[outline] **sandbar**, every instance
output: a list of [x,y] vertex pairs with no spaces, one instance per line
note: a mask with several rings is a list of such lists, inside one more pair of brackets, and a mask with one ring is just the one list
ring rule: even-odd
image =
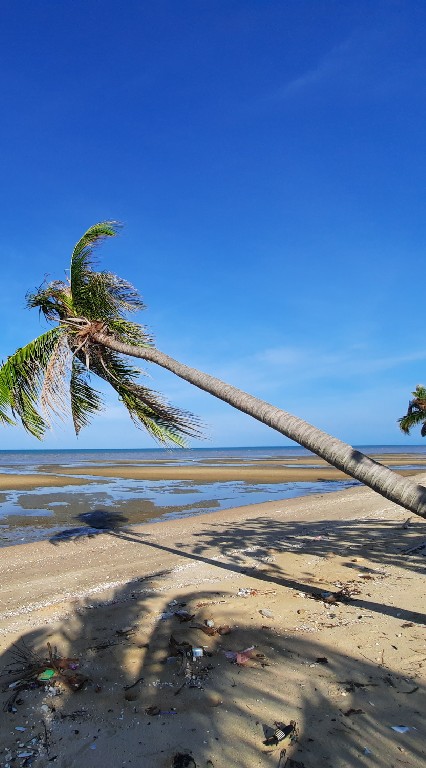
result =
[[[97,478],[115,478],[141,480],[184,480],[202,483],[241,481],[256,483],[282,483],[289,482],[348,479],[349,476],[317,458],[309,460],[304,457],[299,460],[295,458],[287,462],[268,460],[260,460],[249,464],[229,466],[225,463],[186,465],[157,462],[146,465],[116,463],[110,466],[96,464],[80,467],[44,466],[39,474],[0,474],[0,490],[27,489],[46,486],[82,485]],[[384,465],[392,466],[413,465],[417,468],[399,468],[394,470],[401,475],[410,476],[419,472],[418,466],[426,465],[426,459],[417,457],[409,457],[405,454],[400,457],[386,455],[382,457]]]

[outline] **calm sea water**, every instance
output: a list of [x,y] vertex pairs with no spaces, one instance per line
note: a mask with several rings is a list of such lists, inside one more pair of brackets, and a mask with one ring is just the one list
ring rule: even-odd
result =
[[[355,485],[355,481],[332,481],[273,483],[252,483],[248,481],[226,482],[198,482],[182,480],[135,480],[118,478],[98,478],[85,475],[86,484],[78,486],[72,485],[0,492],[0,547],[47,538],[54,541],[66,535],[75,536],[98,532],[114,521],[114,525],[128,525],[144,522],[159,522],[173,518],[182,518],[238,506],[338,490]],[[162,464],[168,466],[242,466],[263,460],[274,459],[292,467],[292,457],[311,456],[314,465],[316,457],[300,446],[276,447],[195,449],[69,450],[0,451],[0,474],[50,473],[54,469],[56,475],[61,475],[61,469],[73,470],[72,475],[78,477],[80,468],[90,466],[121,466]],[[426,456],[426,446],[360,446],[360,450],[370,455],[403,453],[413,455],[413,467],[416,467],[415,456]]]

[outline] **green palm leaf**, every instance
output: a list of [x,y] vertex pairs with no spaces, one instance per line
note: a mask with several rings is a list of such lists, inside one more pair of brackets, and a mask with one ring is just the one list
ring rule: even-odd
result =
[[407,414],[398,420],[400,428],[405,434],[409,434],[412,428],[422,425],[421,432],[422,437],[426,436],[426,388],[422,385],[417,385],[413,393],[413,398],[409,403]]
[[426,413],[423,411],[416,411],[408,414],[398,420],[399,425],[402,432],[409,434],[413,428],[417,426],[422,425],[421,431],[421,435],[424,437],[426,434]]
[[26,295],[27,308],[38,308],[48,321],[61,321],[74,314],[70,286],[62,281],[53,281],[50,283],[45,283],[37,289],[34,293],[30,292]]
[[103,404],[98,392],[91,387],[88,382],[89,374],[86,368],[77,357],[73,357],[70,385],[71,409],[74,426],[76,434],[78,435],[82,427],[87,426],[90,422],[92,415],[102,409]]
[[113,221],[102,221],[89,228],[75,246],[71,256],[70,277],[70,283],[74,306],[78,314],[88,317],[93,303],[96,299],[98,288],[96,281],[92,281],[93,276],[100,273],[93,272],[94,259],[93,254],[94,248],[107,238],[116,236],[120,223]]
[[68,400],[66,387],[72,356],[68,343],[66,333],[61,333],[58,338],[47,365],[42,373],[43,379],[40,395],[40,405],[47,421],[50,414],[57,416],[63,421],[69,410]]
[[25,429],[37,438],[41,439],[49,425],[38,411],[44,376],[51,359],[64,332],[62,328],[58,327],[48,331],[37,338],[24,347],[17,350],[0,368],[0,407],[1,419],[9,423],[14,423],[13,418],[19,416]]
[[[121,356],[109,349],[100,347],[92,344],[88,351],[88,361],[90,370],[110,384],[115,390],[126,407],[132,419],[136,426],[145,428],[154,439],[163,444],[175,444],[181,446],[186,444],[185,437],[199,437],[201,433],[199,422],[192,414],[169,405],[159,395],[148,388],[137,383],[137,379],[140,374],[139,370],[127,364]],[[83,361],[82,353],[78,352],[78,357]]]
[[84,279],[80,283],[77,294],[73,288],[73,304],[76,312],[90,320],[108,322],[115,318],[123,318],[123,312],[139,311],[145,308],[141,298],[135,288],[128,282],[109,272],[95,272],[87,271]]
[[116,339],[124,343],[142,347],[151,346],[153,343],[153,337],[146,327],[121,318],[117,318],[109,320],[108,328],[114,335]]

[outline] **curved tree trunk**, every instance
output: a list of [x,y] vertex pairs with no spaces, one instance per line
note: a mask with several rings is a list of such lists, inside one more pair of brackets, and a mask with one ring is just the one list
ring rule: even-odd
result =
[[170,371],[185,380],[267,425],[321,457],[335,467],[371,488],[389,500],[426,519],[426,488],[401,476],[343,442],[320,430],[299,418],[249,394],[212,376],[185,365],[152,347],[143,348],[122,343],[106,333],[94,332],[90,335],[93,341],[120,353],[152,362]]

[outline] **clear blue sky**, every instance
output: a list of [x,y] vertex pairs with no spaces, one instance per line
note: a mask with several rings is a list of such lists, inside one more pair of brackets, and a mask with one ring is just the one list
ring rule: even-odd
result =
[[[2,264],[0,357],[4,358],[46,328],[35,313],[24,309],[24,294],[42,282],[44,276],[63,278],[73,244],[91,224],[110,217],[125,223],[121,237],[102,246],[102,266],[122,274],[139,288],[149,309],[140,319],[153,329],[159,348],[296,414],[352,444],[422,442],[418,432],[406,441],[396,424],[416,383],[425,382],[424,271],[426,248],[425,181],[426,4],[421,0],[180,0],[76,0],[65,2],[3,1],[0,35],[1,118],[0,123],[1,212],[0,248]],[[198,413],[208,426],[206,446],[289,444],[283,437],[151,366],[152,384],[175,404]],[[19,429],[1,428],[0,448],[149,447],[156,445],[133,425],[111,395],[106,411],[76,440],[70,428],[57,428],[42,445]]]

